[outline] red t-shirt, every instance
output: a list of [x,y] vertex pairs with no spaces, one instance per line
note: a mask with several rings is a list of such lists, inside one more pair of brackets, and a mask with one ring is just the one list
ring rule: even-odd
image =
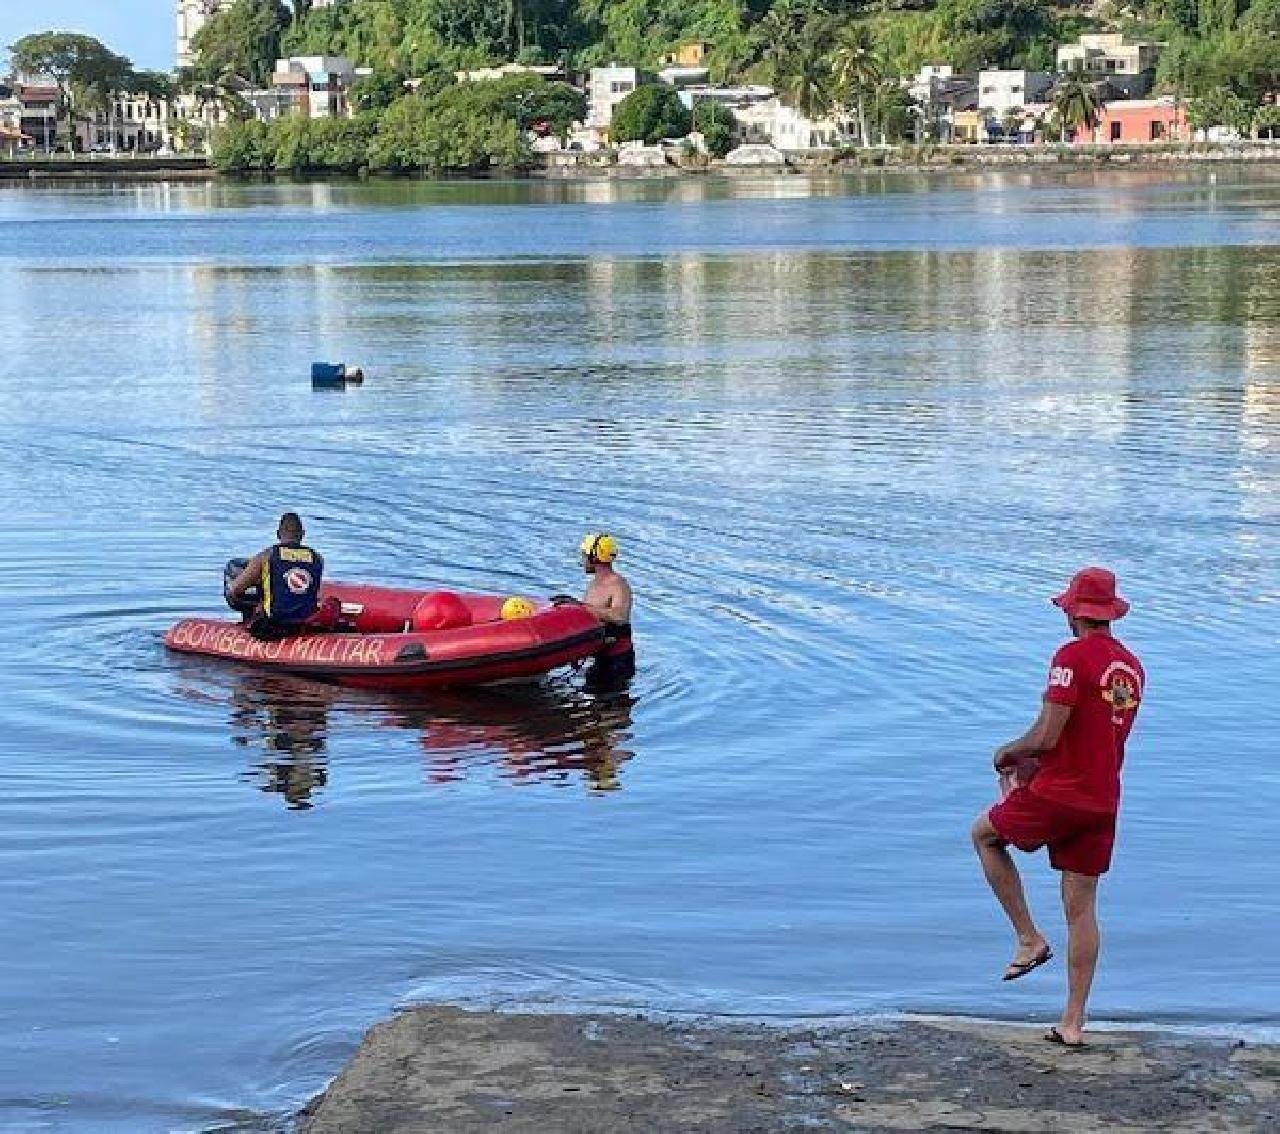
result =
[[1030,784],[1030,790],[1041,797],[1081,810],[1113,814],[1118,810],[1120,795],[1120,773],[1124,758],[1124,747],[1144,694],[1145,674],[1137,657],[1110,634],[1100,633],[1066,643],[1054,655],[1045,698],[1054,703],[1071,706],[1072,712],[1055,747],[1042,755],[1040,768]]

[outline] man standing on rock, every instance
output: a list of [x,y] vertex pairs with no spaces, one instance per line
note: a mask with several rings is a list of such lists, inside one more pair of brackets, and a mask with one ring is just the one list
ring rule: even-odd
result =
[[1029,853],[1048,846],[1051,866],[1061,872],[1061,893],[1068,926],[1068,999],[1059,1023],[1045,1038],[1072,1047],[1083,1046],[1087,1002],[1099,955],[1096,897],[1099,877],[1109,869],[1114,842],[1125,744],[1144,694],[1145,676],[1138,658],[1111,634],[1111,623],[1127,614],[1130,605],[1117,594],[1114,574],[1094,566],[1077,573],[1064,593],[1051,600],[1065,613],[1074,638],[1054,654],[1040,715],[1027,734],[999,748],[995,755],[995,767],[1010,790],[1004,799],[977,820],[971,834],[987,879],[1017,934],[1018,948],[1002,979],[1019,979],[1052,958],[1052,949],[1032,918],[1009,846]]

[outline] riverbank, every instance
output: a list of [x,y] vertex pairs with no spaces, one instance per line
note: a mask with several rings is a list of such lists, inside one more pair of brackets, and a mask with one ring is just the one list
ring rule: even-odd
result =
[[411,1131],[604,1131],[608,1130],[723,1131],[790,1129],[1076,1131],[1234,1131],[1273,1129],[1280,1120],[1280,1048],[1228,1040],[1127,1032],[1096,1033],[1088,1051],[1066,1050],[1043,1040],[1043,1028],[953,1020],[776,1027],[742,1022],[669,1023],[633,1016],[504,1014],[425,1005],[374,1027],[349,1065],[299,1118],[299,1134],[407,1134]]
[[[486,178],[574,179],[679,177],[717,175],[852,175],[862,172],[941,173],[979,169],[1061,169],[1198,167],[1207,164],[1280,165],[1280,144],[1259,143],[1242,145],[1152,146],[978,146],[906,147],[844,151],[822,150],[795,152],[750,165],[649,151],[644,162],[618,153],[562,153],[535,155],[532,164],[519,169],[499,169],[413,174],[362,174],[379,180]],[[225,174],[214,168],[206,157],[117,157],[80,155],[76,157],[0,159],[0,180],[210,180],[224,177],[255,180],[302,180],[350,179],[352,172],[320,169],[277,173]]]
[[206,156],[140,157],[100,155],[17,157],[0,159],[0,180],[179,180],[183,179],[204,180],[217,176]]

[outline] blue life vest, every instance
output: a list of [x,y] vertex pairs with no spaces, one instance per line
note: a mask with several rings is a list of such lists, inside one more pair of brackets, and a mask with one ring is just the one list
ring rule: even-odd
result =
[[263,573],[262,586],[262,611],[270,621],[280,624],[300,623],[310,617],[317,609],[323,572],[323,558],[311,548],[301,545],[277,544],[270,549]]

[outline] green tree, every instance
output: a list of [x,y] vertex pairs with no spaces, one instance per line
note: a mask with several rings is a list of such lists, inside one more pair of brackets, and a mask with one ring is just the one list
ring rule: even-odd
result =
[[206,80],[230,73],[244,78],[259,86],[266,84],[273,72],[275,60],[279,58],[282,38],[292,19],[290,10],[277,0],[236,0],[230,7],[216,14],[193,37],[192,46],[197,58],[195,69],[198,76]]
[[60,116],[67,120],[70,132],[69,149],[75,151],[77,139],[76,124],[87,110],[104,108],[113,94],[127,90],[135,74],[128,58],[115,54],[94,37],[71,33],[45,32],[26,36],[10,47],[12,68],[18,73],[47,74],[55,79],[59,87]]
[[517,168],[526,162],[530,153],[522,130],[507,101],[511,92],[502,90],[502,82],[452,85],[429,98],[403,98],[385,111],[369,147],[369,168],[393,172],[424,171],[476,171],[492,167]]
[[869,34],[859,26],[848,26],[841,32],[831,59],[834,97],[845,107],[856,106],[860,145],[870,145],[866,107],[866,99],[878,88],[884,77],[884,68],[874,49]]
[[722,158],[732,149],[737,128],[737,121],[731,110],[722,103],[709,100],[703,100],[695,103],[691,117],[691,128],[702,134],[707,150],[713,157]]
[[1257,108],[1233,92],[1224,88],[1216,88],[1203,96],[1192,99],[1188,106],[1188,121],[1194,129],[1208,129],[1212,127],[1225,127],[1244,137],[1251,135]]
[[522,131],[542,127],[560,137],[566,136],[574,123],[584,120],[586,115],[586,99],[582,92],[564,82],[550,82],[538,76],[522,76],[516,75],[485,86],[491,87],[490,94],[495,112],[514,118]]
[[1053,106],[1060,123],[1062,141],[1066,142],[1066,135],[1069,130],[1092,130],[1097,123],[1100,110],[1103,105],[1092,84],[1080,75],[1072,74],[1062,80],[1053,92]]
[[402,73],[386,70],[374,70],[372,74],[358,79],[352,87],[350,95],[351,104],[359,111],[371,111],[384,109],[406,94],[405,77]]
[[214,166],[222,172],[239,173],[270,170],[274,168],[275,156],[274,131],[265,123],[257,119],[245,122],[234,122],[218,130],[214,136],[212,148],[212,159]]
[[788,97],[807,118],[819,118],[832,106],[834,80],[828,48],[835,29],[834,23],[824,10],[811,0],[779,0],[760,23],[760,36],[763,47],[760,70],[764,79]]
[[691,115],[680,100],[675,89],[665,84],[651,84],[638,87],[628,95],[615,107],[609,132],[611,142],[640,141],[649,144],[655,144],[663,139],[684,137],[689,133],[692,125]]
[[884,142],[900,142],[912,136],[914,130],[913,103],[909,95],[901,84],[891,79],[885,79],[877,86],[874,96],[874,120]]
[[1273,139],[1280,138],[1280,105],[1269,104],[1258,107],[1254,113],[1253,126],[1254,136],[1260,138],[1268,138]]

